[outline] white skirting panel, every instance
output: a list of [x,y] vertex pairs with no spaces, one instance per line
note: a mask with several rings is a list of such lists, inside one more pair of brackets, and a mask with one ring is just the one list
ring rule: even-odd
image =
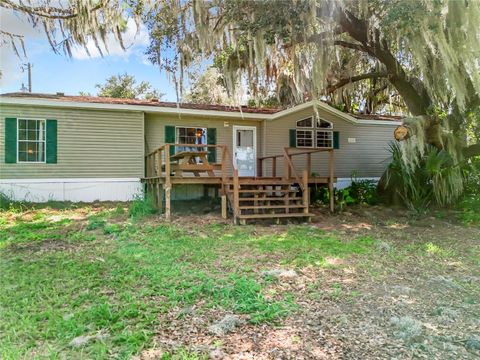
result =
[[[352,182],[352,178],[337,178],[337,182],[334,185],[336,189],[343,189],[350,186]],[[355,179],[360,181],[363,180],[371,180],[376,182],[377,184],[380,179],[380,177],[359,177]]]
[[85,202],[102,201],[127,201],[131,200],[136,196],[142,193],[142,185],[139,178],[75,178],[73,179],[0,179],[0,192],[9,198],[16,201],[39,202],[46,202],[51,200],[60,201]]

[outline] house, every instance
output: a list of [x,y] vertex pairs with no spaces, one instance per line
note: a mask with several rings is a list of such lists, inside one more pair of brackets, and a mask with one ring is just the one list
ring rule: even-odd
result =
[[[283,185],[285,197],[293,186],[298,186],[304,191],[303,173],[307,172],[306,186],[314,184],[342,187],[348,186],[352,175],[362,179],[379,179],[389,160],[388,144],[392,139],[393,130],[401,123],[400,118],[376,116],[353,116],[342,112],[320,101],[313,101],[284,110],[210,105],[166,103],[168,102],[75,96],[17,93],[0,95],[0,192],[13,199],[39,202],[51,200],[70,201],[128,201],[142,192],[144,184],[161,199],[173,200],[198,198],[219,190],[221,194],[228,194],[235,186],[235,176],[238,172],[238,187],[260,190],[271,189],[266,197],[279,196]],[[255,206],[280,206],[266,200]],[[305,205],[300,201],[289,200],[286,206]],[[275,188],[267,181],[284,181]],[[282,213],[290,213],[289,208],[282,208]],[[254,183],[261,178],[263,183]]]

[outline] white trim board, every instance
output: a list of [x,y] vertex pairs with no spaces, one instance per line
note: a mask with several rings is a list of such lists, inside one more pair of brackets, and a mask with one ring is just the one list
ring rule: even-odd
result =
[[139,178],[76,178],[62,179],[55,178],[51,179],[0,179],[0,192],[9,198],[16,201],[39,202],[46,202],[51,200],[58,201],[86,202],[101,201],[130,201],[143,192],[143,186]]
[[193,115],[201,117],[216,117],[231,118],[243,120],[274,120],[280,117],[303,110],[307,108],[317,106],[330,113],[340,117],[347,121],[355,124],[370,125],[386,125],[397,126],[402,124],[402,121],[358,119],[352,116],[334,108],[327,104],[318,100],[314,100],[271,114],[252,113],[239,111],[224,111],[210,110],[188,109],[177,107],[165,107],[150,105],[134,105],[80,102],[53,100],[49,99],[29,98],[0,97],[0,104],[38,106],[65,108],[91,109],[125,111],[152,113],[156,113],[188,115]]

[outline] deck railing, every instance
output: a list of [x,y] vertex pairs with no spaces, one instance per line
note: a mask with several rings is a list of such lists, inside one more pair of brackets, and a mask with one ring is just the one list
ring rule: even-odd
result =
[[[313,149],[291,148],[285,147],[282,154],[265,156],[257,158],[257,175],[263,177],[264,161],[271,160],[272,162],[272,177],[277,177],[277,159],[283,158],[284,162],[284,177],[289,179],[293,176],[304,191],[305,194],[308,187],[309,179],[312,173],[312,153],[329,152],[328,171],[328,182],[330,198],[330,208],[333,212],[334,204],[333,188],[334,180],[334,149],[330,148],[326,149]],[[306,167],[302,175],[302,179],[301,180],[295,169],[292,157],[301,155],[306,155]]]

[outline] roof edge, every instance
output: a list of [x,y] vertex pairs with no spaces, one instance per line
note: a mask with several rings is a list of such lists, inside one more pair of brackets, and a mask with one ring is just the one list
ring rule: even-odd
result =
[[63,101],[48,99],[34,98],[4,97],[0,96],[0,104],[21,105],[29,106],[33,105],[38,106],[51,107],[89,109],[139,112],[157,114],[189,115],[230,118],[250,120],[275,120],[286,115],[317,106],[329,113],[337,116],[353,124],[370,125],[401,125],[403,121],[361,119],[358,119],[331,106],[319,100],[313,100],[272,114],[243,112],[241,110],[237,112],[229,111],[181,108],[179,107],[157,107],[145,105],[112,104],[106,103],[91,103],[85,102]]

